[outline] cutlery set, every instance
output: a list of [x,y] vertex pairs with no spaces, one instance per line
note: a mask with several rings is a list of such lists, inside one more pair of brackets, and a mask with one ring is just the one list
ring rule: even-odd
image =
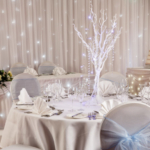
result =
[[48,106],[53,110],[57,110],[63,112],[61,111],[65,111],[62,109],[56,109],[56,108],[52,106]]
[[50,117],[55,115],[59,115],[63,113],[60,111],[57,113],[52,114],[54,115],[41,115],[41,117]]
[[[41,117],[50,117],[55,115],[59,115],[63,113],[64,110],[58,109],[54,108],[56,107],[50,106],[49,107],[53,110],[58,110],[58,113],[54,113],[53,115],[41,115]],[[88,116],[86,116],[90,119],[88,120],[96,120],[96,114],[100,112],[97,111],[92,112],[88,113]],[[83,113],[84,112],[79,112],[71,116],[73,118]],[[29,109],[28,111],[24,111],[24,113],[32,113]]]
[[84,112],[79,112],[81,113],[78,113],[72,116],[73,119],[74,117],[79,115],[83,113]]

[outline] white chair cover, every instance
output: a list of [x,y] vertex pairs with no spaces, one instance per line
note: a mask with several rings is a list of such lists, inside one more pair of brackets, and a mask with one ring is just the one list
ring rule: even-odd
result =
[[41,63],[38,69],[38,74],[41,75],[49,75],[53,74],[53,71],[56,66],[54,63],[47,61],[42,63]]
[[40,150],[40,149],[29,146],[19,145],[14,145],[1,149],[4,150]]
[[22,63],[19,62],[15,64],[11,67],[10,71],[11,71],[13,76],[15,76],[19,74],[23,73],[26,68],[26,65]]
[[23,89],[21,88],[25,88],[27,91],[30,97],[33,97],[40,96],[41,92],[41,90],[39,82],[37,78],[32,75],[25,73],[21,73],[23,74],[20,74],[16,76],[15,77],[12,81],[10,87],[10,89],[13,100],[17,100],[21,90]]
[[101,76],[100,80],[108,80],[109,81],[118,83],[123,81],[124,80],[125,82],[126,77],[125,79],[125,75],[124,77],[121,73],[115,72],[109,72]]
[[104,118],[101,125],[100,137],[101,141],[101,146],[102,150],[146,150],[150,149],[150,107],[147,105],[140,103],[135,102],[131,103],[127,103],[122,105],[117,106],[110,111]]

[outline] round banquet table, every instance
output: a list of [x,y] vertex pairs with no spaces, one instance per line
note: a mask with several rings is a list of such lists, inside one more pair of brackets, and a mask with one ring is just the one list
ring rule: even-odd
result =
[[[9,113],[4,130],[1,142],[2,149],[3,148],[10,145],[17,144],[29,145],[35,147],[39,148],[42,150],[100,150],[100,127],[102,119],[90,120],[88,118],[80,119],[70,119],[66,118],[66,114],[69,113],[67,109],[71,109],[71,100],[67,99],[64,99],[63,102],[59,102],[55,103],[57,109],[58,108],[64,109],[64,111],[61,115],[57,115],[49,117],[40,117],[39,115],[33,114],[28,114],[23,112],[25,111],[15,108],[15,105],[13,105]],[[100,107],[98,106],[84,106],[82,107],[86,110],[83,112],[90,112],[93,110],[99,111]],[[75,108],[79,108],[80,103],[76,101],[75,100],[74,105]]]

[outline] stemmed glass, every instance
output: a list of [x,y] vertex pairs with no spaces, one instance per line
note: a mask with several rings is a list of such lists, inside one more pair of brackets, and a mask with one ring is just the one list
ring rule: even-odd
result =
[[146,84],[140,84],[140,94],[139,94],[141,98],[141,100],[143,103],[147,103],[146,98],[145,100],[144,96],[146,92]]
[[147,89],[148,99],[150,102],[150,83],[149,81]]
[[128,93],[129,87],[127,86],[122,86],[122,93],[121,98],[122,102],[124,102],[128,100]]
[[70,87],[68,90],[68,98],[71,99],[72,103],[71,106],[72,104],[72,109],[68,111],[73,112],[75,111],[73,107],[73,104],[75,97],[74,93],[75,95],[75,88],[74,87]]
[[53,90],[55,94],[55,99],[59,101],[61,97],[62,90],[62,86],[59,80],[59,83],[54,84],[53,86]]
[[63,99],[61,98],[62,92],[62,87],[61,82],[59,85],[57,95],[58,93],[58,100],[61,101]]
[[49,91],[48,86],[45,91],[47,100],[45,101],[48,102]]
[[79,97],[80,109],[79,107],[78,111],[84,111],[83,107],[82,109],[82,104],[85,96],[84,92],[83,94],[81,90],[81,94],[80,92]]
[[79,107],[78,111],[84,111],[84,109],[82,107],[83,99],[84,101],[86,91],[83,84],[81,83],[83,83],[82,80],[79,84],[79,86],[77,90],[77,97],[79,98],[80,108]]
[[[147,81],[144,85],[143,89],[141,93],[143,94],[143,100],[144,98],[147,99],[147,104],[149,104],[149,100],[150,100],[150,82],[148,83]],[[144,97],[144,96],[146,96]],[[143,92],[143,93],[142,93]]]
[[113,82],[114,89],[116,94],[116,99],[118,99],[118,95],[120,83]]
[[45,96],[46,98],[46,90],[44,88],[42,91],[42,96],[44,100],[45,101],[46,101]]

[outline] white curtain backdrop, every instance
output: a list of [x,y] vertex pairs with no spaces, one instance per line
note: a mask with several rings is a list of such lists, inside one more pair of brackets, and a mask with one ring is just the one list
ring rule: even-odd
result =
[[[85,46],[81,42],[73,28],[73,23],[83,35],[87,42],[92,35],[92,25],[88,17],[90,13],[90,0],[0,0],[0,69],[9,70],[12,65],[17,62],[22,62],[35,68],[36,70],[40,63],[46,60],[52,61],[57,65],[64,68],[66,71],[79,72],[83,72],[87,73],[87,54]],[[128,67],[134,67],[143,66],[149,50],[150,48],[150,0],[92,0],[93,7],[93,11],[100,16],[100,9],[107,10],[108,18],[108,28],[110,28],[110,20],[116,13],[118,16],[118,27],[123,27],[122,33],[115,46],[114,51],[111,52],[103,70],[103,74],[105,72],[114,70],[125,74]],[[92,65],[91,70],[92,72]]]

